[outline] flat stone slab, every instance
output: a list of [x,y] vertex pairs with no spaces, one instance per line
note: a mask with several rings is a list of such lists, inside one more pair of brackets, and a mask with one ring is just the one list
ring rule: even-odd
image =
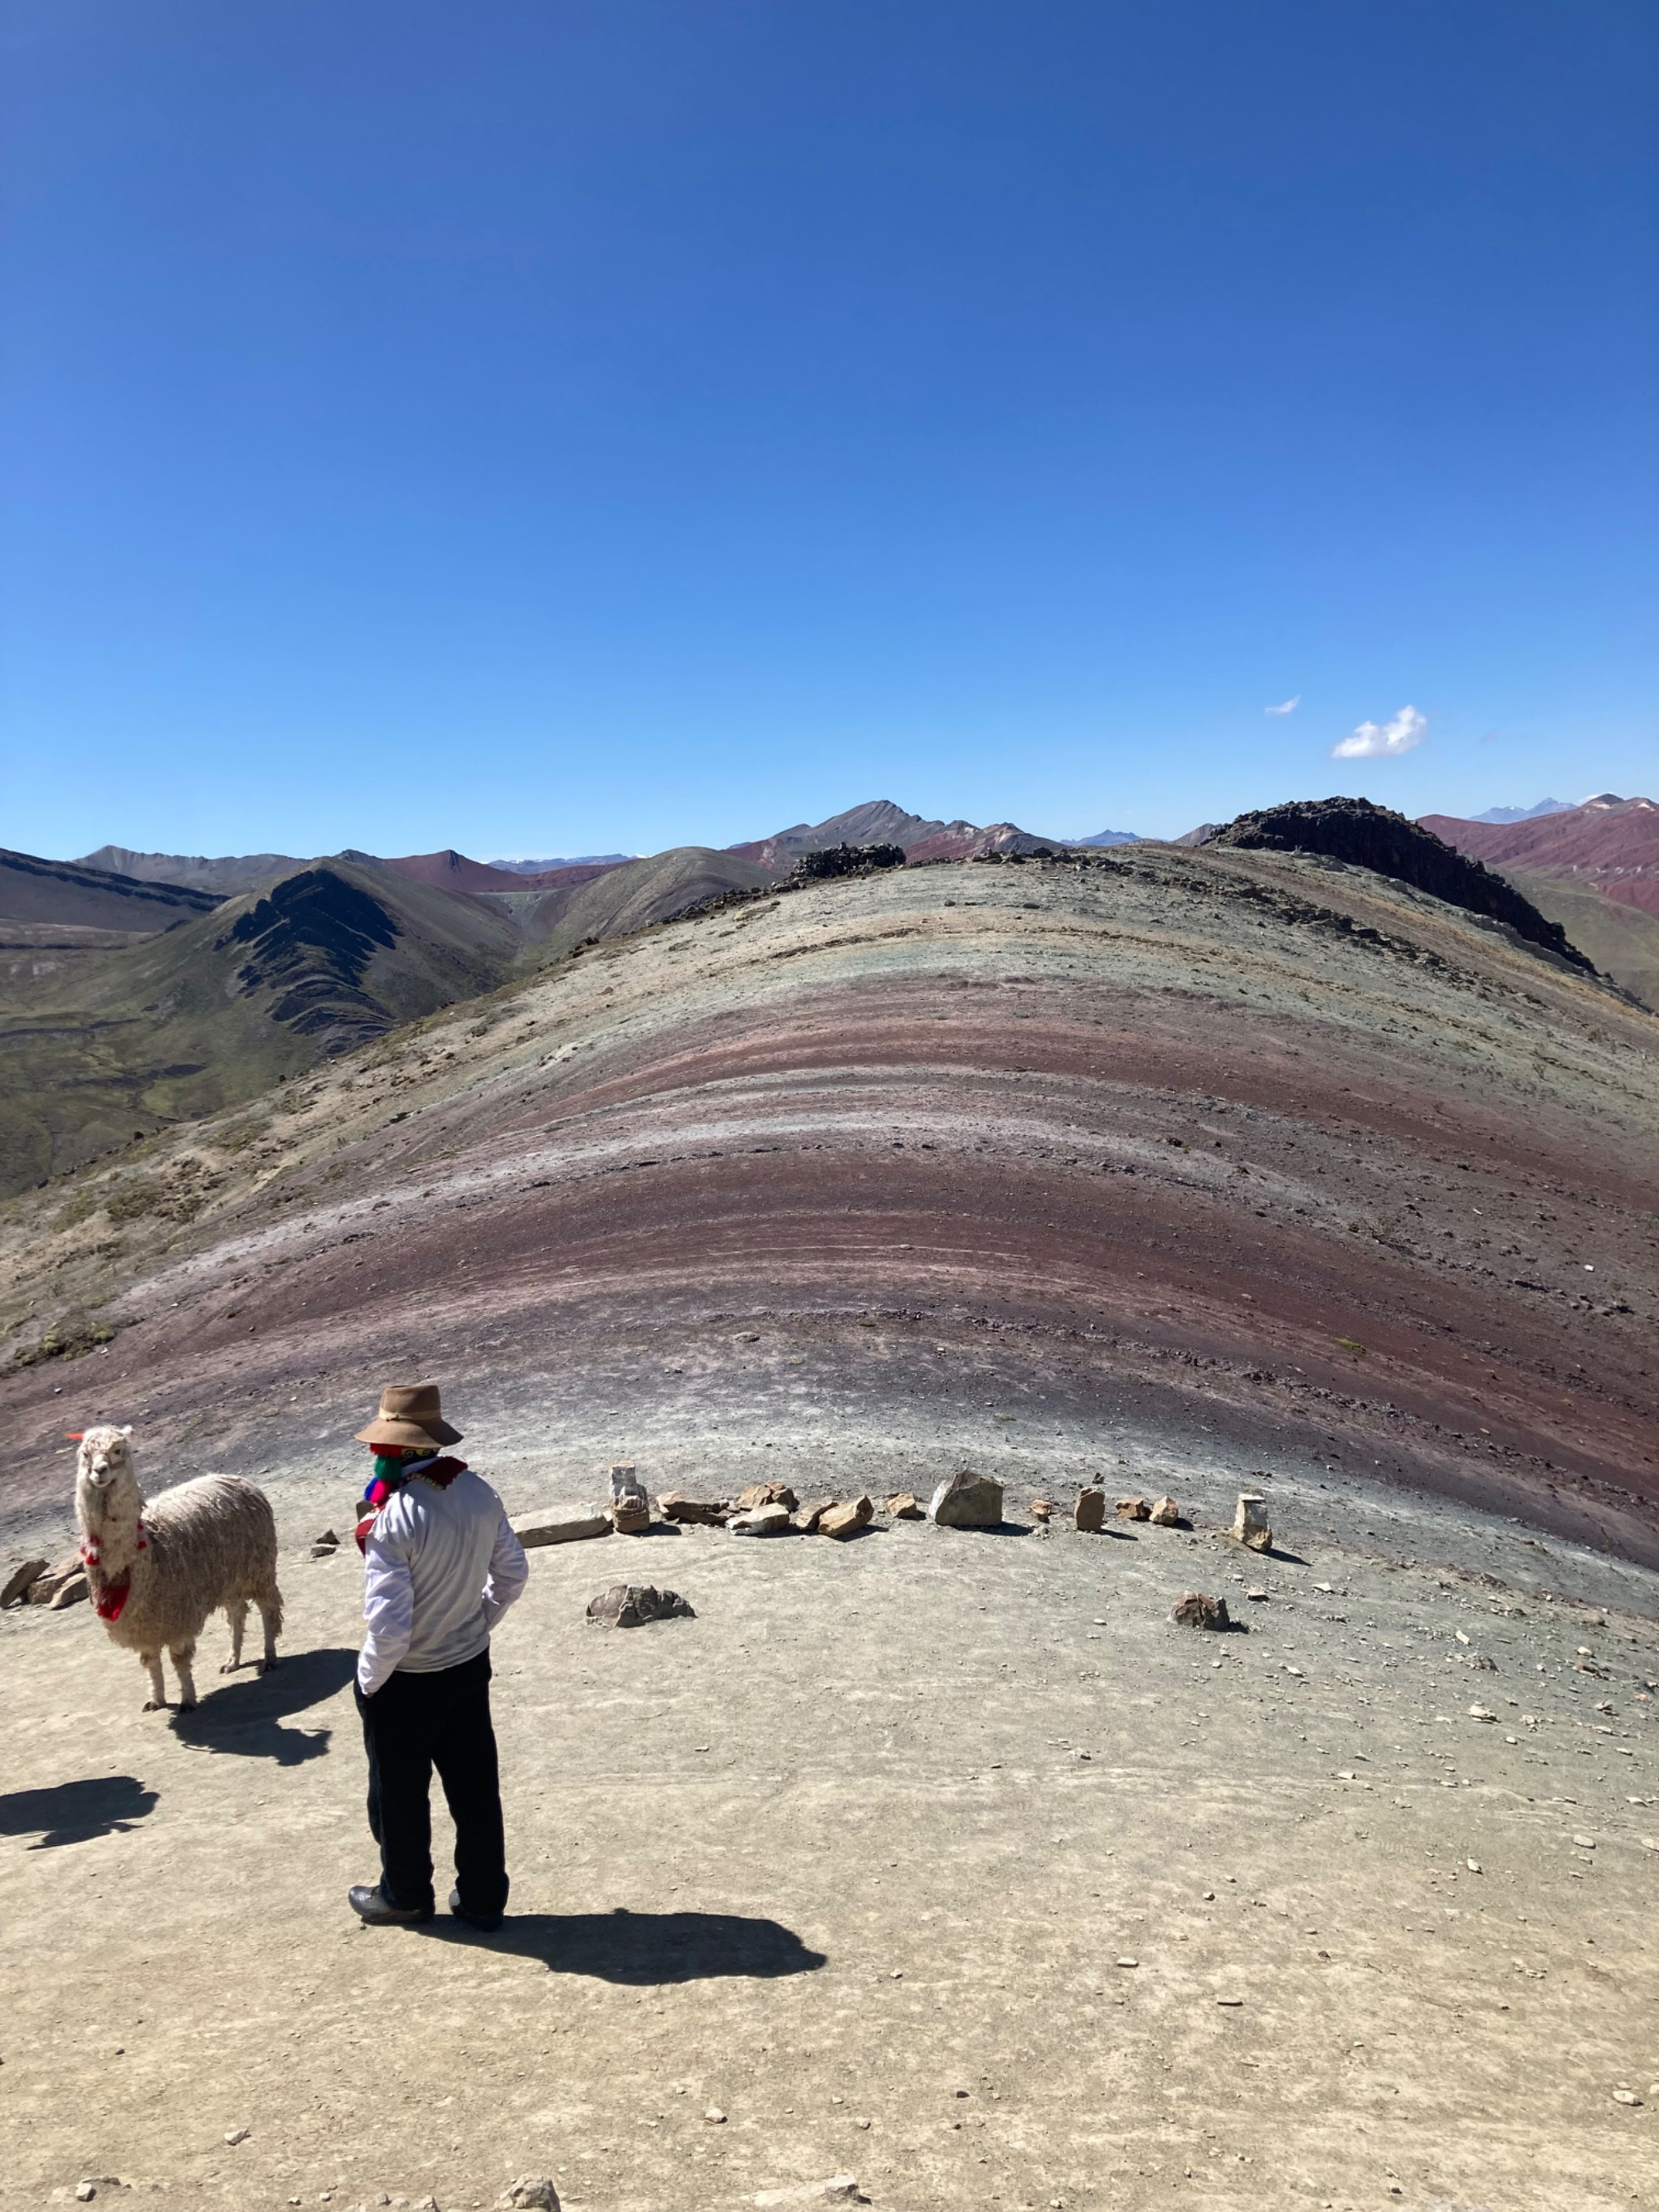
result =
[[554,1510],[521,1515],[512,1518],[509,1524],[526,1549],[607,1535],[612,1533],[612,1523],[608,1515],[580,1514]]

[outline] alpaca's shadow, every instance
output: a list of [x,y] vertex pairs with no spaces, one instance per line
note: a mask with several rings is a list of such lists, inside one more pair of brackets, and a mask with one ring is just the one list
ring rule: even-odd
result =
[[495,1952],[539,1959],[553,1973],[580,1975],[627,1985],[647,1986],[731,1977],[775,1978],[817,1970],[826,1963],[825,1955],[809,1949],[793,1932],[774,1920],[693,1911],[637,1914],[619,1907],[611,1913],[510,1915],[498,1931],[485,1936],[442,1917],[429,1924],[429,1933]]
[[261,1674],[243,1672],[208,1693],[193,1711],[173,1713],[171,1725],[178,1740],[210,1752],[273,1759],[279,1765],[295,1765],[328,1753],[332,1732],[327,1728],[307,1730],[282,1726],[283,1717],[311,1708],[337,1694],[351,1680],[357,1660],[354,1650],[330,1648],[283,1657],[273,1671]]
[[21,1835],[41,1830],[39,1840],[30,1849],[55,1847],[125,1830],[147,1815],[158,1802],[158,1794],[128,1774],[85,1778],[0,1796],[0,1835]]

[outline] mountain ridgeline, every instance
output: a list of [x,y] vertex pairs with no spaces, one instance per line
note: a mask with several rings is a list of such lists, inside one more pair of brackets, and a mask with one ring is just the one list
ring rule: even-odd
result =
[[[1061,849],[1013,824],[935,821],[879,800],[724,851],[690,846],[631,861],[604,856],[532,870],[483,865],[451,849],[389,860],[358,851],[306,861],[270,854],[212,860],[100,848],[121,870],[0,853],[0,1195],[18,1191],[183,1121],[250,1103],[271,1088],[457,1002],[481,997],[592,946],[816,879],[903,865],[1040,860]],[[1338,799],[1264,810],[1179,842],[1270,853],[1318,854],[1373,871],[1504,925],[1539,950],[1589,972],[1583,952],[1509,881],[1416,824],[1363,801]],[[1088,843],[1135,848],[1127,835],[1102,832]],[[1625,933],[1652,924],[1626,906]]]

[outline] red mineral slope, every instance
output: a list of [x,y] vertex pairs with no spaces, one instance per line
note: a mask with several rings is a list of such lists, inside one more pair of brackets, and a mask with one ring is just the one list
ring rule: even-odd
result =
[[1659,918],[1659,805],[1643,796],[1623,800],[1609,793],[1564,812],[1507,824],[1482,823],[1437,815],[1420,817],[1419,824],[1467,854],[1495,867],[1554,878],[1583,889],[1597,889],[1607,896]]
[[[222,1148],[216,1126],[14,1207],[0,1224],[0,1314],[26,1355],[40,1330],[96,1311],[118,1332],[106,1352],[17,1367],[0,1379],[11,1443],[3,1482],[15,1508],[58,1494],[64,1417],[142,1419],[159,1463],[261,1470],[296,1420],[317,1452],[343,1453],[371,1385],[429,1371],[465,1400],[484,1449],[532,1449],[586,1487],[608,1457],[635,1457],[654,1488],[785,1468],[823,1487],[855,1450],[902,1489],[985,1456],[1033,1484],[1191,1462],[1195,1456],[1428,1489],[1659,1564],[1652,1345],[1659,1309],[1659,1023],[1599,982],[1419,891],[1321,857],[1136,846],[1079,861],[985,861],[817,884],[596,950],[291,1086],[258,1148]],[[143,1200],[166,1209],[123,1255],[109,1222]]]

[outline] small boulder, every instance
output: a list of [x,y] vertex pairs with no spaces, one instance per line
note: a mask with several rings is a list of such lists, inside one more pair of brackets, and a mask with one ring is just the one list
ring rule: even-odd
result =
[[999,1528],[1002,1524],[1004,1496],[1002,1485],[994,1479],[963,1470],[940,1482],[929,1504],[928,1516],[937,1526],[963,1528]]
[[1231,1626],[1225,1600],[1189,1591],[1182,1596],[1173,1609],[1171,1619],[1178,1625],[1194,1628],[1222,1631]]
[[727,1532],[738,1536],[770,1536],[789,1532],[793,1525],[790,1510],[780,1503],[762,1504],[751,1510],[738,1511],[726,1522]]
[[810,1534],[817,1532],[823,1516],[842,1501],[831,1498],[814,1501],[799,1508],[792,1517],[792,1524],[798,1533]]
[[1046,1524],[1050,1521],[1055,1510],[1054,1501],[1045,1498],[1032,1499],[1030,1509],[1034,1519],[1038,1522]]
[[23,1603],[33,1583],[47,1571],[49,1563],[44,1559],[34,1559],[25,1561],[15,1570],[0,1589],[0,1607],[9,1607]]
[[526,1549],[569,1541],[610,1535],[613,1526],[608,1515],[545,1511],[516,1516],[509,1523],[522,1547]]
[[1177,1504],[1171,1497],[1164,1496],[1155,1501],[1151,1509],[1148,1517],[1152,1524],[1162,1527],[1180,1527],[1183,1517]]
[[1266,1499],[1261,1493],[1240,1492],[1237,1497],[1235,1522],[1231,1532],[1235,1539],[1248,1548],[1264,1553],[1272,1550],[1273,1534],[1266,1517]]
[[861,1496],[855,1500],[830,1507],[821,1515],[817,1522],[816,1533],[840,1540],[847,1540],[868,1524],[873,1515],[873,1505],[868,1496]]
[[54,1602],[59,1590],[76,1577],[83,1573],[83,1564],[77,1553],[70,1554],[34,1577],[27,1588],[24,1601],[30,1605],[49,1607]]
[[1150,1518],[1151,1508],[1147,1501],[1140,1496],[1127,1496],[1117,1498],[1115,1509],[1118,1516],[1134,1521],[1145,1521]]
[[632,1584],[615,1584],[590,1601],[586,1611],[587,1619],[597,1625],[617,1627],[638,1626],[672,1618],[696,1618],[693,1609],[684,1599],[671,1590]]
[[88,1577],[83,1570],[70,1576],[59,1585],[51,1601],[49,1610],[64,1609],[88,1599],[89,1595]]
[[925,1517],[925,1510],[912,1494],[903,1493],[889,1500],[889,1511],[892,1518],[898,1520],[918,1520]]
[[550,2178],[526,2173],[515,2179],[497,2200],[497,2212],[559,2212],[560,2201],[554,2182]]
[[723,1501],[702,1501],[691,1498],[678,1492],[671,1492],[659,1499],[659,1510],[665,1519],[680,1523],[702,1525],[724,1525],[732,1508]]
[[1105,1514],[1105,1493],[1099,1486],[1089,1486],[1080,1490],[1074,1510],[1074,1523],[1077,1530],[1087,1533],[1099,1532],[1103,1527]]
[[740,1493],[736,1504],[739,1511],[747,1512],[766,1505],[780,1504],[791,1515],[797,1510],[799,1502],[796,1493],[787,1483],[765,1481],[750,1486]]

